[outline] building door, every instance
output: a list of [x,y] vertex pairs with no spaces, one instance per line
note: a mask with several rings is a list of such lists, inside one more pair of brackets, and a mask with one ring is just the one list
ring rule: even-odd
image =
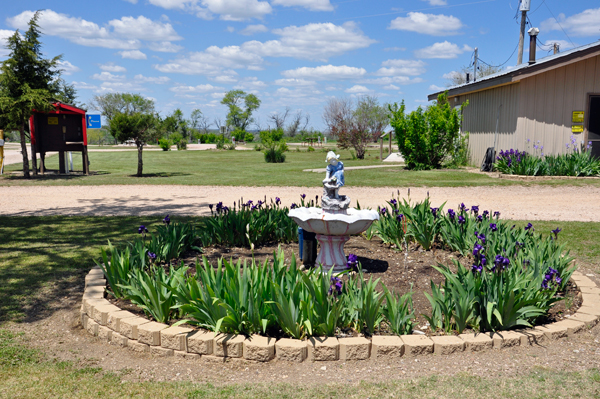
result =
[[588,117],[588,140],[592,142],[592,154],[596,157],[600,158],[600,95],[594,95],[590,97]]

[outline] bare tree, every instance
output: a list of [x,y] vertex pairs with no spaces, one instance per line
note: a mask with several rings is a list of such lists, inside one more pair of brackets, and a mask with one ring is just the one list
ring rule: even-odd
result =
[[286,129],[286,132],[289,137],[293,137],[300,131],[305,130],[311,117],[307,114],[303,114],[302,110],[298,110],[294,116],[291,122]]
[[277,130],[282,129],[283,131],[285,123],[290,111],[290,107],[286,107],[284,112],[282,113],[278,111],[278,112],[272,114],[267,118],[274,123],[276,131]]
[[214,123],[209,122],[208,118],[207,117],[203,115],[202,117],[198,119],[198,128],[202,133],[207,134],[210,127]]
[[338,142],[338,147],[346,149],[353,148],[356,152],[356,157],[363,160],[368,143],[379,137],[388,123],[386,107],[379,104],[377,97],[365,96],[358,100],[357,105],[350,98],[330,99],[325,106],[323,117],[331,136],[337,138]]
[[[473,68],[470,66],[463,66],[460,71],[454,71],[448,74],[446,86],[449,87],[460,85],[466,83],[466,74],[469,73],[471,77],[470,76],[470,81],[473,81]],[[491,66],[485,64],[481,64],[478,68],[477,75],[477,79],[499,72],[503,68],[499,67]]]
[[221,118],[219,117],[215,117],[213,121],[213,123],[217,128],[220,132],[221,126],[223,126],[223,122]]

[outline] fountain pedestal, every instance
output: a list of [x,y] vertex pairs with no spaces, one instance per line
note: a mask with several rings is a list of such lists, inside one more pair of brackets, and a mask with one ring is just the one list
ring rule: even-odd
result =
[[344,245],[350,238],[350,236],[340,235],[342,236],[322,235],[317,234],[316,237],[320,245],[320,250],[316,260],[316,263],[327,267],[328,269],[332,267],[334,272],[341,272],[347,269],[347,259],[344,252]]

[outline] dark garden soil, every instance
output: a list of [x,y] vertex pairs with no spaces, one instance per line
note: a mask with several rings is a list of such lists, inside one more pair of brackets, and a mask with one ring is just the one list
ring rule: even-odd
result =
[[[437,335],[429,327],[423,314],[431,315],[431,306],[424,293],[431,293],[431,280],[437,285],[443,282],[443,276],[430,265],[445,265],[456,271],[453,261],[458,260],[464,265],[470,265],[472,260],[439,248],[424,252],[418,245],[409,246],[408,253],[390,247],[377,238],[367,240],[361,236],[354,236],[345,245],[345,253],[357,255],[366,279],[378,279],[390,290],[403,294],[412,289],[415,318],[414,328],[429,335]],[[201,266],[204,255],[212,266],[216,266],[219,259],[224,258],[236,262],[240,259],[242,263],[251,264],[253,253],[248,248],[214,246],[205,248],[203,254],[192,252],[186,253],[179,262],[183,261],[185,265],[190,267],[189,273],[195,274],[196,258]],[[580,291],[569,283],[564,300],[557,302],[551,309],[547,318],[539,322],[547,323],[561,320],[573,314],[581,306],[582,298]],[[266,260],[272,263],[274,253],[280,248],[284,251],[286,264],[294,255],[300,265],[297,242],[292,244],[274,244],[255,248],[254,257],[257,263],[262,263]],[[128,301],[112,299],[113,303],[122,308],[144,316],[143,311]],[[385,325],[380,333],[387,334]],[[349,334],[346,330],[343,335]]]

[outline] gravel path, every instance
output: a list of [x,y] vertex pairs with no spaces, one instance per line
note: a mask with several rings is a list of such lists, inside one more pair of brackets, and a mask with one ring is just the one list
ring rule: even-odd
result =
[[[308,199],[323,194],[320,188],[293,187],[238,187],[216,186],[180,186],[107,185],[103,186],[72,186],[0,187],[0,215],[12,216],[71,215],[95,215],[99,216],[118,215],[210,215],[208,205],[221,201],[230,206],[241,197],[246,201],[280,197],[285,206],[298,201],[300,194],[305,193]],[[511,186],[499,187],[411,188],[411,200],[422,200],[429,194],[435,207],[447,200],[446,208],[455,208],[462,202],[469,206],[478,204],[481,209],[500,211],[503,218],[523,220],[600,221],[600,187],[570,187]],[[357,200],[363,208],[368,207],[375,208],[391,198],[396,189],[391,187],[385,188],[343,187],[342,193],[351,197],[353,207]],[[402,197],[406,197],[408,189],[402,188],[400,192]]]

